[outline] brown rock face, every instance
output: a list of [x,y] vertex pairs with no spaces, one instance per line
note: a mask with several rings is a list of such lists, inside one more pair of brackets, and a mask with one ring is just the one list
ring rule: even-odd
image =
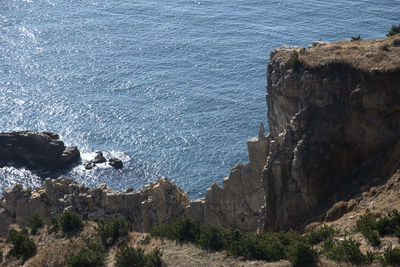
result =
[[64,143],[60,140],[58,135],[52,132],[46,131],[15,131],[17,132],[5,133],[0,133],[0,162],[6,163],[11,161],[20,164],[25,165],[30,168],[36,169],[55,170],[66,168],[80,159],[80,153],[76,147],[65,147]]
[[33,191],[25,189],[19,184],[12,188],[6,189],[3,193],[4,198],[0,200],[0,236],[7,235],[9,225],[13,223],[24,225],[34,213],[38,213],[47,218],[55,215],[59,215],[65,210],[71,210],[90,220],[95,220],[112,216],[117,213],[125,216],[127,220],[131,222],[133,229],[139,231],[149,231],[153,226],[163,222],[169,222],[183,216],[186,207],[189,203],[189,199],[186,193],[174,184],[166,179],[160,179],[156,182],[146,186],[140,191],[120,192],[109,189],[103,184],[91,189],[70,179],[66,178],[51,179],[47,178],[43,186],[38,188]]
[[[268,120],[270,130],[267,161],[262,178],[266,198],[264,218],[264,228],[277,230],[303,226],[322,215],[332,204],[349,197],[365,185],[369,186],[372,182],[381,182],[392,174],[399,165],[400,145],[400,68],[394,68],[385,72],[374,70],[368,71],[354,67],[348,62],[335,62],[332,56],[335,43],[324,46],[311,48],[304,51],[294,48],[283,48],[272,52],[268,66],[267,79],[268,83],[267,90]],[[329,64],[325,63],[322,55],[320,64],[311,66],[304,64],[307,56],[317,58],[313,51],[329,55]],[[299,69],[293,70],[287,62],[295,50],[299,51],[299,60],[303,63]],[[358,56],[365,66],[373,65],[366,54]],[[359,43],[365,46],[369,43]]]
[[264,193],[261,182],[262,169],[266,162],[266,155],[268,140],[263,134],[265,128],[261,125],[260,130],[259,138],[253,138],[247,142],[250,161],[248,164],[244,165],[240,163],[232,169],[230,175],[223,180],[223,188],[214,183],[207,191],[205,198],[192,201],[186,210],[185,215],[186,217],[199,220],[202,224],[211,224],[237,228],[244,231],[255,231],[259,226],[259,222],[261,215],[260,210],[264,203]]

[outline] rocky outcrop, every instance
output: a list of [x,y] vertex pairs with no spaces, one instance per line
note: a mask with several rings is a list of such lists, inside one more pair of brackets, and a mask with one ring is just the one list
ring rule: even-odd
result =
[[0,161],[3,165],[9,162],[13,162],[19,165],[24,165],[30,168],[34,169],[55,170],[64,169],[77,162],[80,160],[80,155],[79,150],[75,147],[65,147],[64,143],[60,140],[59,135],[48,131],[15,131],[17,132],[5,133],[0,133]]
[[[392,37],[379,40],[318,44],[307,49],[291,48],[287,47],[276,50],[271,53],[267,76],[267,97],[269,130],[267,150],[268,159],[262,176],[262,181],[265,193],[264,229],[278,230],[301,226],[318,218],[333,204],[341,200],[345,200],[365,187],[384,182],[400,164],[400,71],[399,46],[386,47],[386,50],[380,49],[381,45],[394,43]],[[298,54],[298,61],[295,69],[293,64]]]
[[140,231],[149,231],[151,227],[162,222],[168,222],[183,216],[186,207],[189,203],[189,199],[186,193],[174,184],[166,179],[160,179],[156,182],[146,186],[140,191],[120,192],[109,189],[103,184],[91,189],[68,178],[60,178],[56,179],[46,179],[43,186],[33,191],[29,189],[24,189],[20,184],[8,189],[3,192],[3,198],[0,202],[0,236],[6,236],[9,224],[16,223],[23,225],[26,224],[31,215],[37,212],[47,219],[51,216],[59,215],[65,210],[71,210],[90,220],[96,220],[111,216],[117,213],[126,217],[132,226],[133,230]]
[[260,217],[260,209],[264,203],[264,193],[261,182],[261,176],[262,170],[266,162],[266,152],[268,149],[268,139],[264,137],[264,127],[261,123],[258,138],[253,138],[247,142],[250,161],[248,164],[244,165],[240,163],[232,169],[230,175],[223,180],[223,188],[214,183],[211,188],[207,189],[205,198],[192,201],[186,211],[185,216],[192,219],[196,219],[205,224],[211,224],[237,228],[246,231],[256,230],[258,226]]
[[123,163],[120,159],[116,158],[110,158],[108,164],[109,162],[109,165],[116,169],[122,169],[123,167]]

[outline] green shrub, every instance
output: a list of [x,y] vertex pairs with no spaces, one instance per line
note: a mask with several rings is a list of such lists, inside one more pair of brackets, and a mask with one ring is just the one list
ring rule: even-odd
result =
[[58,232],[59,226],[58,224],[59,218],[55,216],[51,216],[53,217],[50,217],[48,229],[47,230],[48,234],[51,234],[53,232]]
[[67,264],[70,267],[94,267],[101,266],[103,263],[106,256],[106,252],[103,246],[99,243],[90,243],[84,248],[82,248],[79,252],[72,256],[68,259]]
[[23,229],[22,231],[11,230],[7,242],[13,245],[9,253],[9,255],[18,257],[22,258],[23,261],[25,261],[34,255],[35,255],[37,248],[32,238],[29,237],[27,229]]
[[386,248],[384,252],[383,259],[383,265],[389,265],[396,266],[400,266],[400,249],[398,248],[393,248],[395,249],[390,248]]
[[322,243],[323,252],[327,258],[339,263],[342,262],[346,262],[359,265],[362,264],[369,264],[373,259],[372,254],[368,252],[366,256],[359,250],[360,243],[348,238],[342,241],[338,241],[330,239],[327,240]]
[[3,254],[1,250],[0,251],[0,264],[2,262],[3,258]]
[[126,236],[128,233],[128,223],[124,217],[120,217],[116,214],[112,219],[107,221],[105,220],[101,220],[95,228],[103,243],[107,245],[111,245],[115,243],[118,239],[118,238],[122,236]]
[[247,235],[247,236],[244,240],[244,244],[247,248],[247,252],[244,256],[248,259],[253,259],[269,261],[269,262],[274,261],[278,261],[286,258],[285,251],[285,247],[280,240],[277,233],[266,232],[268,233],[251,234]]
[[357,36],[351,36],[351,42],[362,40],[361,36],[359,35]]
[[288,260],[294,265],[292,266],[311,266],[315,265],[315,264],[318,259],[316,251],[308,244],[307,244],[303,242],[297,242],[292,244],[287,247],[286,255]]
[[162,266],[162,252],[158,248],[154,249],[151,253],[145,254],[143,248],[135,248],[131,246],[127,246],[125,245],[118,249],[115,257],[116,261],[115,266],[118,267],[155,267]]
[[391,29],[390,30],[387,35],[388,37],[391,36],[395,35],[400,33],[400,25],[392,25]]
[[[306,249],[302,245],[292,248],[291,252],[287,251],[288,246],[299,243],[306,244],[306,238],[296,231],[282,232],[277,233],[273,232],[259,233],[243,233],[238,230],[209,225],[200,225],[198,221],[192,221],[188,219],[180,219],[170,224],[162,224],[151,229],[151,236],[157,236],[179,241],[189,241],[199,244],[203,249],[216,250],[214,251],[226,250],[230,255],[242,257],[249,259],[253,259],[269,261],[278,261],[282,259],[286,259],[288,254],[292,255],[293,261],[296,261],[295,256],[296,248],[301,251],[309,252],[307,261],[309,261],[312,253],[310,245]],[[301,260],[299,259],[297,264],[301,265]]]
[[225,237],[223,229],[221,227],[209,225],[203,225],[205,226],[201,226],[200,235],[198,241],[198,242],[203,249],[208,249],[212,250],[217,251],[223,250],[226,246]]
[[388,213],[388,215],[378,219],[377,223],[376,224],[376,228],[379,232],[380,235],[394,235],[400,238],[400,213],[398,210],[394,210]]
[[359,219],[356,223],[355,230],[361,233],[367,240],[371,245],[376,246],[380,244],[381,242],[378,231],[377,230],[377,223],[376,219],[377,219],[379,215],[374,213],[367,212],[367,213],[359,218]]
[[190,242],[196,242],[200,235],[200,223],[197,221],[193,221],[189,219],[185,218],[181,218],[169,224],[161,224],[152,228],[151,231],[151,235],[154,236],[162,237],[174,240],[181,242],[185,241]]
[[30,218],[28,222],[28,225],[31,229],[31,234],[35,235],[37,233],[37,229],[38,229],[44,226],[44,221],[40,214],[38,213],[34,213]]
[[305,234],[305,237],[308,243],[312,245],[318,244],[327,239],[332,238],[335,233],[335,231],[332,227],[324,225],[324,226],[321,227],[317,229],[314,228],[309,231]]
[[295,50],[294,50],[291,56],[288,61],[289,66],[295,71],[297,72],[300,68],[302,65],[299,59],[299,53]]
[[225,234],[224,232],[225,245],[225,249],[229,252],[227,253],[231,254],[235,256],[243,256],[247,254],[247,248],[244,242],[245,235],[240,231],[236,229],[226,229]]
[[75,213],[71,211],[64,211],[60,217],[59,220],[59,224],[64,232],[66,233],[70,233],[80,231],[83,227],[83,222],[81,217]]

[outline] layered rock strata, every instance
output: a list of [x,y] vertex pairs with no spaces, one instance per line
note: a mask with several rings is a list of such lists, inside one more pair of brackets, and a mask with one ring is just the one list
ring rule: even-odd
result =
[[347,199],[355,193],[377,183],[382,183],[400,166],[400,56],[400,45],[395,45],[400,37],[354,42],[338,42],[330,44],[318,43],[307,49],[285,47],[271,52],[267,75],[267,98],[269,131],[267,150],[268,158],[262,176],[262,183],[266,195],[263,222],[265,230],[279,230],[302,226],[324,214],[327,208],[338,201]]
[[56,179],[46,179],[43,186],[33,191],[29,189],[24,189],[21,185],[17,185],[4,191],[3,197],[0,201],[0,235],[3,236],[7,235],[7,231],[10,224],[17,223],[23,225],[27,223],[32,214],[38,213],[47,218],[61,214],[65,210],[71,210],[90,220],[96,220],[112,216],[117,213],[125,216],[132,226],[132,230],[141,231],[149,231],[151,227],[162,222],[167,222],[183,216],[186,207],[189,203],[189,199],[186,193],[174,184],[166,179],[160,179],[156,182],[146,186],[141,191],[121,192],[110,189],[104,184],[98,186],[91,189],[68,178],[60,178]]
[[59,135],[55,133],[47,131],[31,131],[17,131],[9,133],[0,133],[0,165],[4,165],[9,162],[13,162],[19,165],[24,165],[32,169],[57,170],[66,168],[80,160],[80,154],[77,147],[66,147],[63,141],[61,141]]
[[258,226],[260,217],[260,210],[264,203],[264,193],[261,182],[261,176],[263,168],[266,162],[266,152],[268,149],[269,139],[264,137],[264,126],[261,124],[259,136],[252,139],[247,142],[250,162],[245,165],[240,163],[232,169],[230,175],[223,180],[223,188],[214,183],[211,188],[207,189],[205,198],[203,198],[190,202],[190,205],[186,208],[185,216],[189,218],[199,220],[200,223],[218,225],[237,228],[246,231],[256,230]]

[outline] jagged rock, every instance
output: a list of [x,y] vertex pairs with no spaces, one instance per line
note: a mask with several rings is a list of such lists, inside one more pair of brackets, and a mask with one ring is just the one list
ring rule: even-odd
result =
[[66,168],[80,160],[80,153],[76,147],[66,147],[57,134],[47,131],[31,131],[19,131],[8,133],[0,133],[0,161],[5,162],[14,162],[20,165],[25,165],[29,168],[51,170],[56,170]]
[[109,161],[109,166],[110,164],[113,168],[118,169],[122,169],[123,167],[123,163],[120,159],[116,158],[110,158]]
[[133,230],[142,231],[146,231],[150,230],[152,226],[162,222],[168,222],[183,216],[186,207],[189,203],[189,199],[186,193],[174,184],[166,179],[160,179],[156,182],[145,187],[140,191],[121,192],[108,189],[106,185],[102,184],[91,189],[70,179],[66,178],[50,179],[45,180],[44,185],[35,190],[25,189],[19,184],[11,188],[5,190],[3,194],[4,198],[0,205],[0,236],[6,236],[9,224],[16,223],[23,225],[26,224],[31,216],[36,212],[47,218],[55,215],[59,215],[65,210],[71,210],[88,219],[95,220],[112,216],[116,213],[123,215],[131,222]]
[[[295,70],[287,63],[293,53],[293,49],[279,49],[271,53],[267,76],[267,94],[269,141],[267,153],[268,157],[262,178],[265,194],[265,213],[263,217],[265,230],[279,230],[305,226],[309,222],[317,220],[335,203],[356,194],[363,186],[367,189],[371,186],[371,182],[379,176],[382,183],[397,168],[400,152],[400,110],[399,105],[400,83],[400,62],[374,62],[379,59],[368,55],[364,50],[373,53],[380,42],[385,42],[386,39],[357,42],[357,44],[342,42],[330,44],[318,44],[299,53],[301,67]],[[377,63],[382,64],[389,71],[368,71]],[[339,49],[341,53],[331,52]],[[397,48],[391,48],[391,54]],[[388,61],[389,57],[380,59]]]
[[258,134],[258,138],[259,140],[263,140],[265,137],[265,130],[263,122],[260,122],[259,130]]
[[92,161],[92,163],[96,163],[95,164],[107,162],[106,158],[104,157],[102,152],[101,151],[97,151],[96,154],[95,158]]

